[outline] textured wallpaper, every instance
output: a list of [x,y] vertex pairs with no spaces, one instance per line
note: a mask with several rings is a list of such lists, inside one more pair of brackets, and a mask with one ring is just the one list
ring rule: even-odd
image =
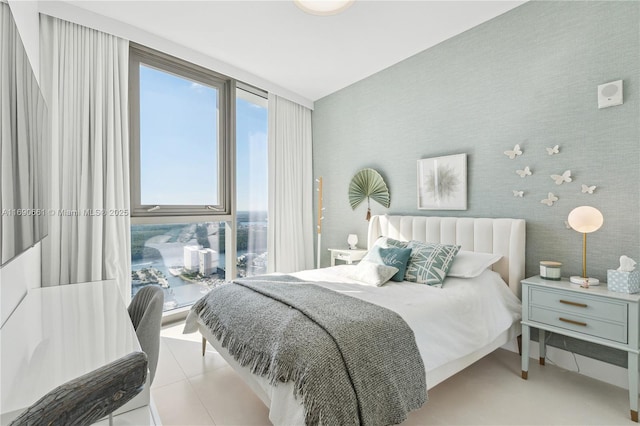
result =
[[[568,213],[578,205],[591,205],[603,211],[604,226],[588,237],[588,275],[606,280],[606,269],[618,267],[618,258],[625,253],[640,262],[640,2],[530,2],[316,102],[313,114],[314,176],[323,176],[325,215],[322,245],[323,266],[330,264],[327,249],[345,247],[348,233],[357,233],[362,246],[366,246],[366,204],[351,211],[347,195],[350,178],[365,166],[378,170],[385,179],[392,195],[390,209],[372,202],[372,214],[396,214],[526,218],[527,222],[527,275],[537,274],[539,260],[555,260],[563,263],[563,275],[581,273],[581,235],[565,226]],[[417,159],[460,153],[467,153],[468,210],[464,211],[417,210]],[[602,109],[597,106],[597,85],[616,80],[624,80],[624,105]],[[573,182],[557,185],[549,175],[562,173],[570,169]],[[518,144],[524,153],[511,160],[503,153]],[[559,199],[550,207],[540,202],[552,191]],[[528,166],[533,174],[522,179],[516,172]],[[583,184],[596,187],[592,195],[581,191]],[[559,154],[549,155],[546,149],[559,145]],[[513,190],[523,191],[523,197],[514,197]]]

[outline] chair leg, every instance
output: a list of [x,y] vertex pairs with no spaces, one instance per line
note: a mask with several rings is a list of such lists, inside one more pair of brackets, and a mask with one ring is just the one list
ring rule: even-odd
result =
[[111,412],[108,417],[109,419],[109,426],[113,426],[113,416]]
[[205,354],[206,344],[207,342],[204,336],[202,338],[202,354],[203,358]]

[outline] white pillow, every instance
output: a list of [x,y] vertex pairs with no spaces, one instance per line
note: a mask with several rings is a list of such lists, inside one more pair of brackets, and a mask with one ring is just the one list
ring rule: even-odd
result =
[[470,251],[460,250],[455,257],[449,270],[447,276],[462,278],[473,278],[478,276],[486,269],[490,267],[501,259],[503,255],[488,253],[472,252]]
[[387,282],[398,272],[398,268],[382,264],[378,264],[366,261],[361,261],[346,275],[347,277],[361,282],[368,285],[382,286]]

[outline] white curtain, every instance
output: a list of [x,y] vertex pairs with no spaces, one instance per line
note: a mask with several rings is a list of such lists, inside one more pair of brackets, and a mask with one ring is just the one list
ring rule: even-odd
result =
[[129,165],[128,86],[128,41],[75,24],[41,15],[41,60],[43,87],[50,111],[52,140],[51,145],[50,200],[49,234],[43,243],[43,285],[55,285],[115,278],[125,302],[129,301],[131,293],[130,274]]
[[288,273],[313,268],[313,197],[314,191],[312,165],[311,111],[307,108],[269,93],[269,165],[269,184],[268,271]]

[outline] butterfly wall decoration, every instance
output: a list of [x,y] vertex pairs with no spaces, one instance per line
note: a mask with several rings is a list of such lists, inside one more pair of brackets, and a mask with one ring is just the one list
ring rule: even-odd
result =
[[545,199],[541,200],[541,203],[545,204],[548,206],[552,206],[559,198],[556,196],[551,192],[549,192],[548,195],[549,196]]
[[593,194],[595,189],[598,187],[595,185],[590,186],[583,184],[582,183],[582,187],[581,192],[585,194]]
[[532,175],[532,171],[530,170],[529,166],[527,166],[523,169],[516,170],[516,174],[518,174],[521,178],[525,178],[526,176],[530,176]]
[[521,149],[519,144],[516,144],[513,150],[510,150],[504,151],[504,154],[509,157],[509,159],[513,160],[514,159],[518,156],[522,155],[523,151]]
[[556,185],[560,185],[566,182],[567,183],[572,182],[571,174],[571,170],[567,170],[561,175],[553,174],[549,177],[555,181]]
[[559,145],[555,145],[554,147],[550,148],[547,147],[546,150],[548,154],[548,155],[552,155],[560,153],[559,152]]
[[513,194],[514,197],[518,197],[522,198],[524,195],[524,191],[512,190]]

